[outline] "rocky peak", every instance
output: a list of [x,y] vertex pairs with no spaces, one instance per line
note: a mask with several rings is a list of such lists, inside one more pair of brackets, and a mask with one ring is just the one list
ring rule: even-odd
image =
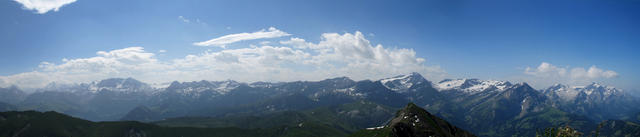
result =
[[423,76],[416,72],[412,72],[412,73],[405,75],[400,75],[393,77],[379,80],[385,87],[391,90],[398,92],[405,92],[413,86],[415,85],[426,84],[430,85],[429,82]]
[[569,86],[561,84],[554,84],[548,88],[543,90],[546,96],[553,98],[558,98],[562,100],[563,101],[571,101],[575,100],[575,99],[580,92],[580,91],[575,90],[575,88],[570,88]]
[[588,85],[581,89],[584,92],[588,95],[590,95],[594,93],[607,96],[621,93],[622,91],[614,87],[609,86],[605,86],[594,82]]
[[474,135],[466,131],[456,127],[452,125],[446,121],[431,114],[425,110],[410,102],[407,106],[397,112],[395,117],[391,121],[385,128],[391,128],[391,136],[422,137],[420,136],[428,137],[426,136],[454,137],[452,136],[461,137],[470,137]]
[[215,81],[211,81],[201,80],[202,81],[182,82],[182,83],[175,81],[171,83],[169,87],[167,87],[167,91],[172,91],[183,94],[188,94],[188,95],[196,97],[200,95],[200,93],[207,91],[212,91],[216,93],[214,94],[225,94],[234,89],[240,86],[241,84],[243,84],[233,80]]
[[112,91],[129,92],[148,91],[152,90],[151,86],[147,84],[132,78],[108,78],[110,79],[105,79],[100,81],[97,83],[93,83],[89,86],[89,90],[92,91],[101,91],[105,90]]
[[569,86],[562,84],[558,84],[560,83],[556,84],[553,85],[546,89],[549,90],[555,91],[557,90],[561,90],[569,88]]
[[181,83],[177,81],[172,81],[174,82],[170,82],[172,83],[166,88],[171,89],[180,88],[181,87]]
[[355,83],[355,81],[354,81],[348,77],[335,77],[337,78],[327,79],[322,81],[327,81],[337,83]]

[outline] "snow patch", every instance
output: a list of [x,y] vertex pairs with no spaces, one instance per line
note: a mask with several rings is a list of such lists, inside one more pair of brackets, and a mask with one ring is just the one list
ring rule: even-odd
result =
[[380,126],[378,127],[374,127],[366,128],[366,130],[376,130],[384,128],[386,126]]
[[495,89],[491,91],[503,91],[507,89],[507,88],[512,85],[508,82],[504,81],[489,80],[467,79],[457,79],[455,80],[449,79],[442,81],[435,85],[440,91],[451,90],[459,90],[464,92],[467,93],[473,94],[492,89]]
[[546,89],[545,92],[550,92],[558,96],[561,100],[566,101],[572,101],[576,99],[578,94],[583,93],[589,96],[595,93],[604,95],[605,97],[620,93],[622,91],[614,87],[606,86],[601,85],[597,83],[592,83],[592,84],[585,86],[574,86],[570,87],[566,85],[558,84],[556,84]]
[[388,89],[401,93],[409,91],[410,88],[415,85],[421,84],[426,81],[419,73],[413,72],[413,73],[406,75],[401,75],[390,78],[383,79],[379,80],[382,84],[384,86]]

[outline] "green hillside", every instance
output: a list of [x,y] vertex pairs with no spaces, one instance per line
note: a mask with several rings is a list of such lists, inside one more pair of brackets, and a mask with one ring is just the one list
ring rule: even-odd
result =
[[352,103],[325,107],[320,107],[304,111],[286,111],[257,116],[198,117],[189,117],[175,118],[149,123],[144,123],[132,121],[106,122],[94,122],[73,117],[52,111],[47,112],[27,111],[12,111],[0,113],[0,136],[51,136],[55,137],[70,136],[85,136],[89,137],[96,136],[106,137],[113,136],[148,136],[153,137],[172,136],[239,136],[270,136],[274,137],[299,136],[311,137],[316,136],[347,136],[356,131],[372,125],[379,125],[389,119],[395,109],[374,103],[361,101]]
[[[43,137],[66,137],[71,136],[94,137],[166,137],[186,136],[195,137],[246,137],[253,136],[276,137],[321,137],[332,136],[339,137],[350,136],[354,137],[415,136],[474,136],[469,132],[461,129],[415,105],[411,104],[395,113],[395,118],[387,117],[393,108],[369,102],[356,102],[334,106],[323,107],[302,111],[287,111],[258,116],[197,117],[190,117],[176,118],[150,123],[144,123],[132,121],[104,122],[94,122],[68,116],[57,112],[17,111],[0,112],[0,136]],[[599,137],[631,137],[640,136],[640,125],[630,121],[610,120],[597,124],[590,122],[582,117],[571,115],[555,109],[548,109],[544,111],[538,112],[519,118],[510,120],[506,123],[498,124],[490,130],[495,132],[481,133],[485,136],[533,136],[540,130],[537,125],[548,125],[548,127],[556,127],[560,125],[571,127],[587,136],[595,135],[597,129]]]
[[335,135],[339,136],[346,135],[367,127],[379,126],[390,119],[396,109],[370,102],[362,101],[339,105],[324,107],[320,107],[303,111],[288,111],[273,113],[265,115],[255,116],[251,115],[245,116],[205,117],[188,117],[174,118],[153,122],[154,124],[171,127],[196,127],[207,128],[234,127],[246,129],[271,128],[274,127],[297,127],[292,130],[298,130],[301,132],[314,132],[319,133],[324,136],[329,135]]
[[628,121],[616,120],[606,120],[608,121],[604,121],[599,124],[599,133],[600,137],[639,137],[640,135],[640,124]]
[[93,122],[72,117],[55,112],[47,112],[25,111],[21,112],[13,111],[0,113],[0,136],[42,137],[44,136],[53,137],[84,136],[82,137],[119,137],[123,136],[154,137],[174,137],[179,136],[202,137],[242,137],[261,136],[274,137],[297,136],[344,136],[348,135],[335,130],[323,128],[322,126],[314,124],[307,124],[295,127],[287,126],[282,126],[269,128],[247,129],[231,127],[219,128],[176,127],[167,127],[150,124],[129,121],[115,122]]

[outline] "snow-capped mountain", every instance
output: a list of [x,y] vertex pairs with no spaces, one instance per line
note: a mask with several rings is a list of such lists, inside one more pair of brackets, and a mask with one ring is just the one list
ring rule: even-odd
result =
[[[438,113],[459,117],[478,117],[469,122],[474,123],[482,123],[484,117],[495,119],[521,117],[541,111],[545,108],[553,107],[567,112],[590,116],[594,119],[616,118],[638,109],[629,100],[622,90],[597,84],[593,84],[581,87],[575,87],[558,84],[541,91],[533,89],[527,83],[519,83],[515,84],[505,81],[470,79],[448,79],[434,84],[417,73],[409,74],[386,78],[375,81],[368,80],[354,81],[345,76],[317,81],[301,81],[272,83],[268,82],[242,83],[231,80],[219,81],[172,82],[167,88],[154,88],[144,83],[131,78],[116,78],[81,84],[61,84],[53,83],[26,98],[22,103],[36,108],[40,104],[51,104],[52,108],[45,108],[41,110],[56,110],[67,113],[78,113],[72,115],[93,120],[108,120],[124,115],[133,108],[139,106],[146,106],[154,112],[162,112],[162,118],[183,116],[192,113],[206,115],[245,111],[238,106],[252,106],[251,110],[258,112],[269,110],[273,112],[277,110],[292,110],[364,100],[388,106],[397,107],[412,102],[433,110]],[[63,91],[61,92],[46,92],[48,91]],[[278,106],[276,110],[271,106]],[[454,121],[464,123],[468,121]]]
[[574,87],[570,87],[566,85],[560,84],[554,84],[554,85],[548,88],[543,91],[547,96],[553,99],[559,99],[562,101],[573,101],[581,91],[576,90],[576,88]]
[[556,84],[542,91],[552,102],[553,106],[572,113],[585,115],[595,119],[605,120],[606,119],[623,117],[628,114],[638,111],[639,107],[627,104],[636,104],[640,102],[637,98],[633,97],[621,90],[611,86],[607,86],[596,83],[594,83],[584,86],[571,86],[559,84]]
[[453,90],[462,91],[466,93],[473,94],[474,94],[485,91],[504,91],[504,90],[512,85],[510,82],[504,81],[487,80],[469,79],[446,79],[436,84],[436,87],[441,91],[448,91]]
[[81,93],[85,92],[90,93],[94,93],[105,90],[105,91],[128,92],[140,92],[153,91],[154,89],[149,85],[132,78],[110,78],[99,81],[95,81],[90,83],[84,83],[64,84],[52,82],[47,85],[42,89],[38,91],[53,91],[66,92]]
[[593,83],[586,86],[571,86],[560,84],[556,84],[542,91],[549,97],[559,99],[566,102],[573,101],[585,101],[583,100],[575,100],[580,98],[578,97],[585,96],[579,99],[586,99],[605,100],[614,96],[623,96],[625,93],[621,90],[614,87],[601,85],[597,83]]
[[112,79],[108,79],[102,80],[94,85],[94,84],[90,85],[90,89],[95,92],[98,91],[107,90],[111,91],[128,92],[132,92],[149,91],[153,89],[151,86],[145,83],[139,81],[132,78],[128,78],[124,79],[120,78],[110,78]]
[[416,72],[412,72],[412,73],[405,75],[401,75],[389,78],[387,78],[379,80],[385,87],[389,89],[400,93],[407,92],[412,86],[417,85],[424,83],[428,83],[428,82],[423,76]]
[[601,94],[606,96],[617,95],[618,95],[624,92],[614,87],[608,86],[604,86],[597,83],[592,83],[592,84],[582,87],[583,88],[578,87],[578,89],[584,92],[588,95],[594,94]]
[[[148,101],[149,97],[158,90],[153,88],[147,84],[132,78],[110,78],[102,80],[86,83],[65,84],[55,83],[50,83],[44,88],[38,90],[31,94],[20,103],[22,107],[42,111],[57,111],[67,113],[71,115],[97,121],[104,120],[111,120],[119,118],[131,109],[139,105],[144,104]],[[51,107],[41,107],[41,104],[47,104]]]
[[204,92],[212,92],[218,95],[223,95],[228,93],[232,90],[240,86],[242,83],[237,82],[232,80],[220,81],[211,81],[201,80],[203,81],[183,82],[181,83],[176,81],[172,82],[169,87],[166,88],[166,91],[169,91],[182,94],[187,96],[198,97]]
[[259,88],[269,88],[282,85],[283,84],[285,83],[281,82],[275,83],[269,82],[253,82],[255,83],[250,83],[249,85],[250,87]]

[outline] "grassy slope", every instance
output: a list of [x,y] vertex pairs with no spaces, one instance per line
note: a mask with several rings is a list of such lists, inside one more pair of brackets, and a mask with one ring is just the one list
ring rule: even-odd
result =
[[601,122],[599,132],[600,137],[636,137],[640,136],[640,124],[628,121],[616,120],[609,120]]
[[[201,136],[216,136],[233,137],[256,136],[345,136],[348,134],[340,133],[335,130],[329,129],[325,129],[320,126],[312,124],[307,124],[300,127],[277,127],[269,128],[247,129],[229,127],[225,128],[207,128],[185,127],[166,127],[143,123],[130,121],[114,122],[93,122],[72,117],[55,112],[47,112],[25,111],[23,112],[11,111],[0,113],[0,136],[12,136],[16,135],[25,136],[50,136],[54,137],[71,136],[82,136],[91,137],[96,136],[105,137],[109,137],[137,135],[143,135],[157,137],[161,137],[166,136],[170,137],[181,136],[190,136],[194,137]],[[313,129],[322,129],[320,130],[311,130]]]
[[287,111],[258,116],[238,116],[216,117],[191,117],[175,118],[153,122],[159,125],[175,127],[235,127],[247,129],[268,128],[277,127],[286,128],[293,132],[308,133],[316,133],[315,135],[329,136],[328,135],[344,136],[367,127],[379,126],[393,116],[394,108],[389,107],[370,102],[361,101],[357,102],[325,107],[320,107],[304,111]]

